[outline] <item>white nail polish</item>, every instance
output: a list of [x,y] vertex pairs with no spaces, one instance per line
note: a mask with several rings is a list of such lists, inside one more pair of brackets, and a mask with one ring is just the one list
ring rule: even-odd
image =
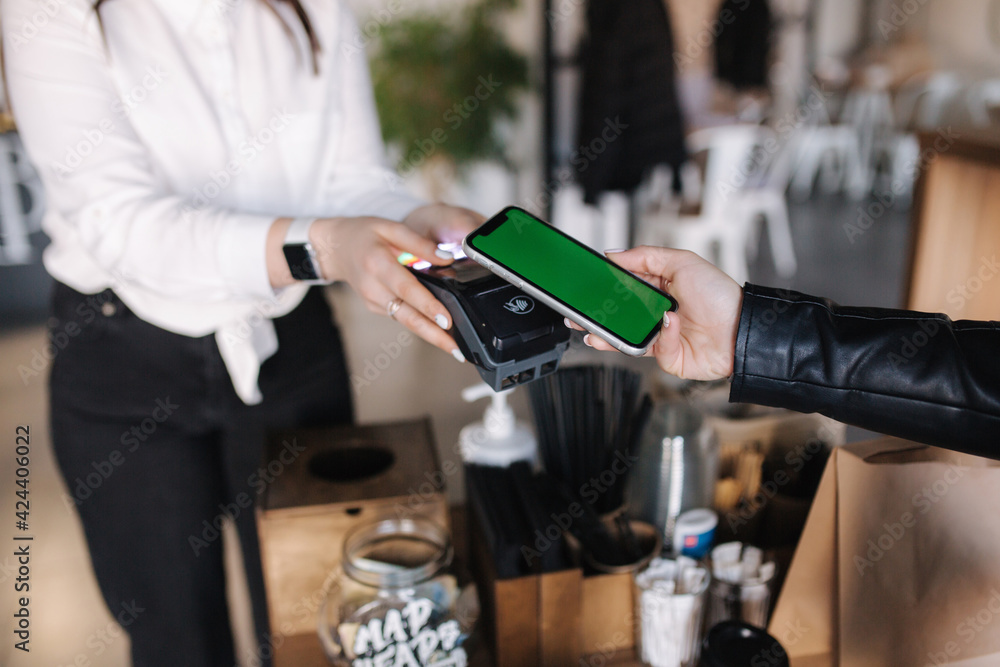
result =
[[441,328],[445,330],[449,329],[448,325],[448,321],[446,317],[442,314],[438,314],[434,316],[435,323]]
[[567,318],[564,317],[564,325],[568,328],[573,328],[572,325],[571,321]]
[[587,346],[592,347],[591,342],[591,334],[586,334],[583,339],[583,341]]
[[454,259],[454,255],[450,252],[439,248],[435,252],[436,256],[442,259],[451,260],[449,259]]
[[665,312],[663,316],[663,327],[665,328],[669,328],[670,324],[670,322],[669,313]]
[[454,358],[461,363],[465,363],[466,360],[461,352],[458,348],[454,348],[451,353]]
[[613,253],[618,253],[625,252],[625,249],[608,249],[604,251],[605,255]]

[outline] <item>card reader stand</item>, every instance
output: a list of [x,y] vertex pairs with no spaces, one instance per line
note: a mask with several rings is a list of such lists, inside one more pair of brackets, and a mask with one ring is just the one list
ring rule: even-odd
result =
[[466,360],[475,365],[483,380],[497,392],[529,382],[554,372],[569,344],[570,330],[564,326],[562,316],[472,260],[462,259],[449,266],[410,271],[445,305],[454,323],[450,331]]

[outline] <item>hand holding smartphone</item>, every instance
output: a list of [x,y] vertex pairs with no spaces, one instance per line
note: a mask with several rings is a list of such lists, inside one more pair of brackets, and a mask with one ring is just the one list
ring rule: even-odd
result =
[[462,247],[468,256],[626,354],[637,356],[644,355],[659,333],[664,313],[678,309],[672,297],[611,262],[602,255],[520,208],[507,207],[466,237]]

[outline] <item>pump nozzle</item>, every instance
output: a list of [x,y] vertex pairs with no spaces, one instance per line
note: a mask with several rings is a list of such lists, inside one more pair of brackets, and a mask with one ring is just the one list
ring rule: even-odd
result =
[[535,457],[536,443],[533,435],[525,425],[517,423],[514,413],[507,401],[507,396],[513,389],[496,392],[488,384],[483,383],[464,388],[461,393],[463,400],[470,403],[492,395],[491,405],[485,410],[483,421],[471,424],[462,429],[459,438],[463,458],[466,462],[497,466],[506,466],[515,461],[522,460],[532,461]]
[[492,395],[491,406],[485,410],[483,423],[490,438],[494,440],[501,440],[509,437],[515,427],[515,416],[507,401],[507,395],[514,390],[510,389],[496,393],[488,384],[483,383],[463,389],[462,394],[463,400],[470,403]]

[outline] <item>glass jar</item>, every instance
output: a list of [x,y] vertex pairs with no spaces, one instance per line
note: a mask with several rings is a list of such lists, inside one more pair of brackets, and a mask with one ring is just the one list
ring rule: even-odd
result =
[[654,406],[649,423],[642,433],[635,455],[639,458],[630,471],[627,492],[630,515],[653,525],[663,533],[665,546],[672,549],[676,521],[681,514],[692,509],[713,507],[719,464],[718,439],[701,412],[684,403],[666,402]]
[[357,527],[345,536],[341,569],[330,580],[329,589],[319,615],[319,635],[328,659],[338,667],[440,666],[463,667],[468,663],[464,642],[471,631],[475,611],[463,611],[456,579],[448,571],[453,555],[450,536],[444,528],[426,518],[386,519]]
[[693,560],[683,557],[676,560],[661,558],[654,559],[644,570],[636,574],[633,579],[637,620],[636,651],[643,663],[652,667],[695,667],[698,662],[701,643],[704,603],[710,577],[708,570]]

